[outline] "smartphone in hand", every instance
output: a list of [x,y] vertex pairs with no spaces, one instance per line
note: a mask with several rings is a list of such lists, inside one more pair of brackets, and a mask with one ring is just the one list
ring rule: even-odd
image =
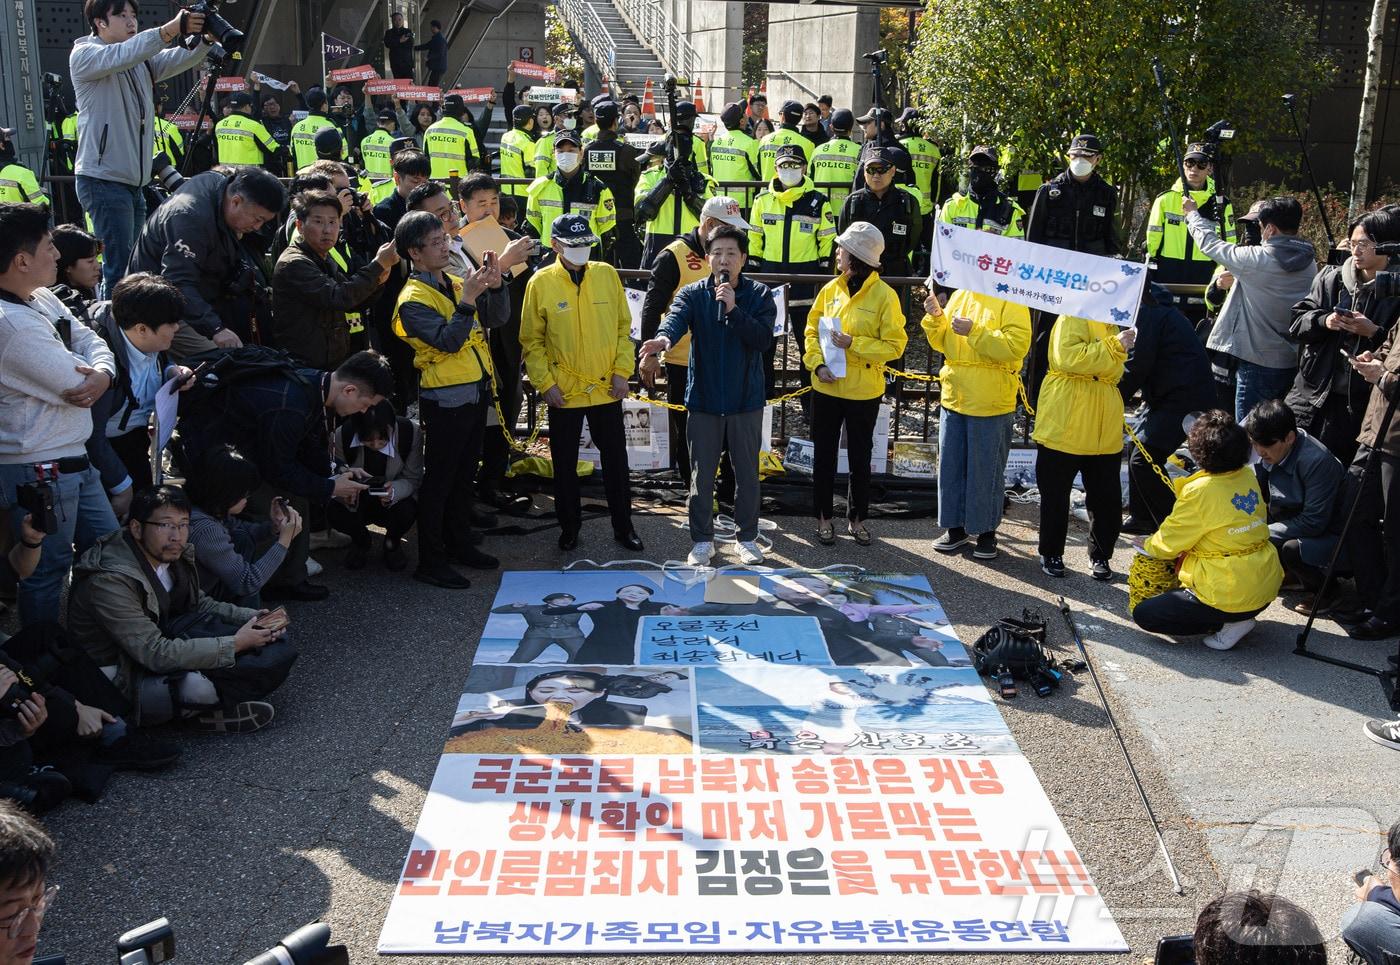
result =
[[291,620],[284,607],[279,607],[263,615],[259,622],[254,624],[255,629],[272,630],[280,630],[290,625]]

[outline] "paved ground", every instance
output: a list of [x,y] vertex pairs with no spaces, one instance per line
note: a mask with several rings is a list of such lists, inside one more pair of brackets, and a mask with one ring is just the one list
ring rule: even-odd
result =
[[[1034,507],[1017,507],[1003,530],[1005,555],[993,565],[932,554],[929,520],[886,520],[875,526],[882,540],[867,550],[845,540],[833,551],[812,543],[807,520],[781,517],[774,562],[798,566],[852,561],[882,571],[925,572],[966,642],[996,617],[1032,605],[1054,618],[1054,594],[1062,592],[1074,607],[1187,887],[1186,897],[1173,896],[1153,837],[1087,674],[1046,702],[1029,695],[1000,706],[1134,951],[1113,961],[1149,961],[1157,936],[1189,931],[1197,909],[1226,886],[1277,889],[1313,910],[1330,936],[1349,899],[1350,870],[1373,861],[1383,828],[1397,817],[1389,775],[1400,758],[1361,737],[1360,721],[1386,712],[1375,680],[1291,655],[1298,618],[1276,605],[1260,629],[1228,655],[1148,637],[1125,624],[1126,587],[1090,581],[1081,530],[1073,528],[1067,581],[1043,577],[1034,561]],[[241,962],[308,920],[326,919],[357,962],[378,961],[374,946],[497,580],[483,578],[469,592],[438,591],[376,569],[351,574],[340,567],[341,551],[320,551],[336,593],[328,602],[293,608],[302,658],[277,698],[278,720],[263,733],[234,739],[182,734],[186,757],[174,770],[154,778],[121,775],[98,806],[67,805],[49,821],[62,852],[53,876],[65,889],[46,923],[39,952],[67,954],[69,963],[111,962],[117,933],[164,914],[175,922],[180,962]],[[580,551],[566,557],[553,549],[554,529],[533,538],[494,538],[488,545],[508,569],[554,568],[571,558],[615,558],[604,519],[588,524]],[[665,511],[637,517],[651,560],[683,557],[687,545],[680,517]],[[1380,666],[1386,645],[1351,643],[1324,623],[1317,648]],[[914,962],[914,956],[820,956],[840,963]],[[675,962],[778,962],[775,956],[696,956]],[[1067,633],[1054,621],[1051,642],[1070,647]]]

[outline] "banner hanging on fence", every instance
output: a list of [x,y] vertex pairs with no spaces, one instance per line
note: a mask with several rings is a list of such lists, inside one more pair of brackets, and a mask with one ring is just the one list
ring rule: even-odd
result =
[[646,955],[743,951],[800,954],[968,951],[1029,954],[1128,950],[1085,867],[924,576],[899,574],[729,571],[703,578],[654,570],[504,572],[452,722],[379,942],[380,953],[497,954],[514,961],[538,954]]
[[1146,268],[1139,263],[1080,253],[940,222],[935,233],[930,282],[947,288],[968,289],[1055,314],[1064,314],[1127,327],[1134,323],[1146,281]]

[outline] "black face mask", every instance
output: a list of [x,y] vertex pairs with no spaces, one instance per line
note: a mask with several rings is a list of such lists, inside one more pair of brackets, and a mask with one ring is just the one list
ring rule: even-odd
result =
[[969,185],[972,193],[982,196],[995,193],[997,187],[996,178],[994,172],[981,168],[972,168],[969,175]]
[[14,162],[16,158],[16,153],[15,148],[12,142],[7,141],[0,144],[0,166],[8,165]]

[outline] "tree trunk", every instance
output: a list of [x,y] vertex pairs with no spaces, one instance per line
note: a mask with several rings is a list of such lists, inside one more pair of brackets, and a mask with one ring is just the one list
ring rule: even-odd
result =
[[1368,201],[1372,143],[1380,77],[1384,28],[1389,0],[1374,0],[1368,35],[1366,68],[1363,85],[1348,218],[1354,218],[1363,211]]

